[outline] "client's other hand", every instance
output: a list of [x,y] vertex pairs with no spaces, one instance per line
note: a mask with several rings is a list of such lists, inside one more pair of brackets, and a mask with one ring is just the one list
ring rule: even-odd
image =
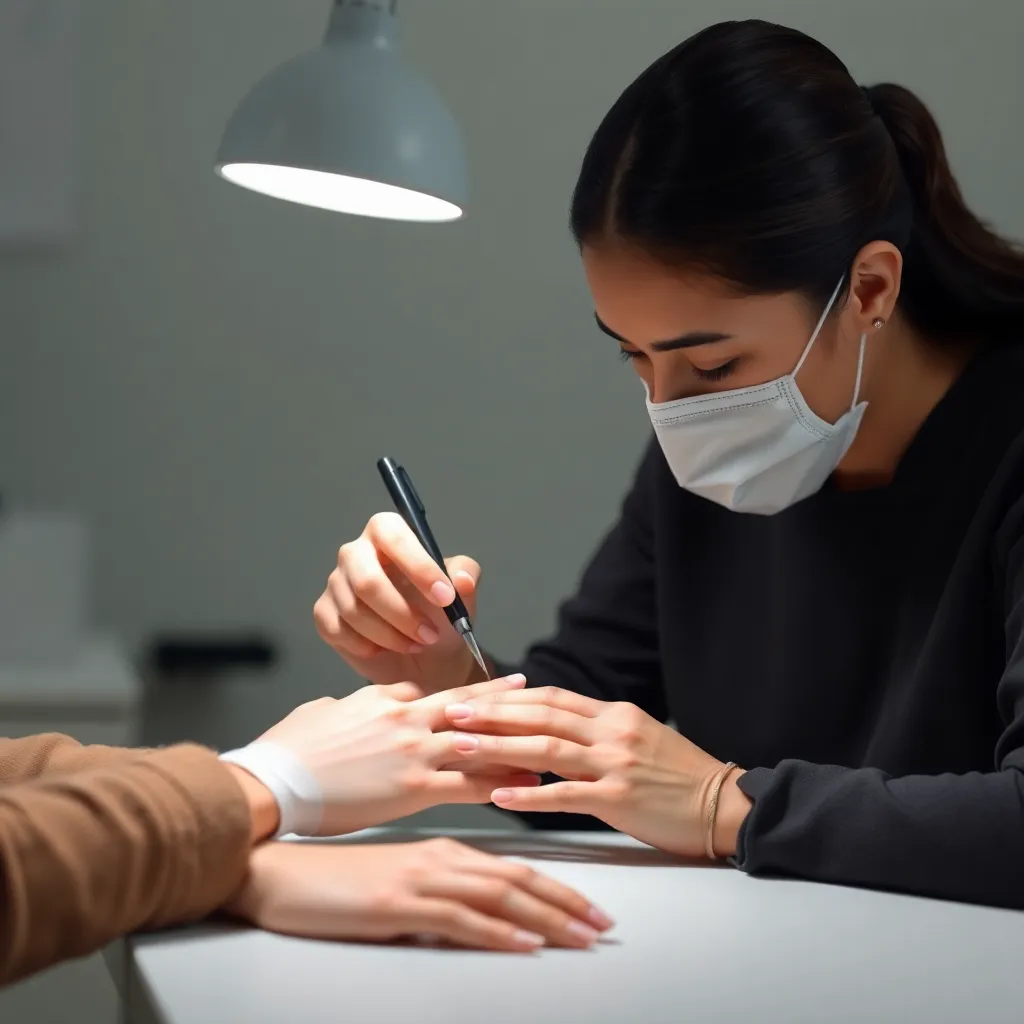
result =
[[450,839],[434,839],[415,843],[372,845],[272,842],[252,852],[248,879],[226,911],[270,931],[315,938],[382,941],[425,935],[463,946],[529,952],[544,944],[587,949],[613,922],[580,894],[524,865],[486,854]]

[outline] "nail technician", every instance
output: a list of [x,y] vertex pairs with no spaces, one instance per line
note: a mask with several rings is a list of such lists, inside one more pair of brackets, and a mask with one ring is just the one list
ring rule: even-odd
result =
[[[713,25],[660,58],[627,89],[601,123],[584,159],[570,214],[601,330],[643,382],[654,435],[616,522],[562,611],[554,637],[531,648],[522,666],[531,688],[485,696],[447,708],[464,757],[562,777],[552,785],[494,793],[498,805],[562,828],[579,813],[679,854],[730,857],[739,868],[1020,908],[1024,901],[1024,255],[970,212],[951,172],[938,128],[920,99],[897,84],[860,88],[834,53],[801,33],[756,20]],[[451,588],[397,516],[379,515],[345,547],[315,612],[320,632],[362,674],[377,683],[409,678],[432,692],[476,679],[472,660],[440,612]],[[449,571],[472,613],[480,569],[470,559],[452,559]]]

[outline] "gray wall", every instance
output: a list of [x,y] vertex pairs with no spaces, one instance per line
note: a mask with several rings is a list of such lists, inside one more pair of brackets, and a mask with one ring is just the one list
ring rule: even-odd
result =
[[61,258],[7,258],[0,266],[0,489],[20,504],[81,508],[95,528],[95,618],[135,644],[162,628],[267,625],[286,641],[288,660],[272,678],[242,678],[171,702],[167,729],[225,745],[246,739],[298,701],[351,688],[357,680],[315,638],[309,614],[340,544],[383,504],[373,460],[386,451],[403,458],[420,482],[445,549],[480,557],[487,572],[478,631],[491,649],[509,655],[549,627],[557,598],[572,587],[585,557],[611,518],[646,434],[640,388],[591,325],[588,302],[565,225],[567,198],[587,136],[622,87],[668,45],[716,19],[754,14],[802,27],[834,46],[863,82],[894,78],[920,90],[939,115],[969,199],[1008,231],[1024,236],[1020,59],[1024,5],[993,0],[684,2],[409,0],[404,4],[409,54],[445,94],[465,129],[474,180],[471,216],[454,227],[408,227],[340,218],[252,196],[216,180],[210,165],[224,118],[253,79],[287,56],[316,43],[325,23],[327,0],[94,0],[88,6],[84,82],[83,229],[78,246]]

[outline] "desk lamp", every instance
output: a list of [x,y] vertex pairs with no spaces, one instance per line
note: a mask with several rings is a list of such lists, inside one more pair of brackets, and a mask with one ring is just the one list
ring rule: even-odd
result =
[[458,125],[430,84],[401,60],[396,0],[335,0],[322,47],[289,60],[268,74],[249,91],[227,123],[216,161],[217,174],[236,185],[284,200],[343,213],[403,221],[442,222],[461,218],[468,186],[465,159]]

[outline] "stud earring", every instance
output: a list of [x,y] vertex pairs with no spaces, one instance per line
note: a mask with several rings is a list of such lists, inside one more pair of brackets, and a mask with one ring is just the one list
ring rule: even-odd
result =
[[885,326],[885,320],[879,317],[873,320],[872,325],[875,329],[880,329]]

